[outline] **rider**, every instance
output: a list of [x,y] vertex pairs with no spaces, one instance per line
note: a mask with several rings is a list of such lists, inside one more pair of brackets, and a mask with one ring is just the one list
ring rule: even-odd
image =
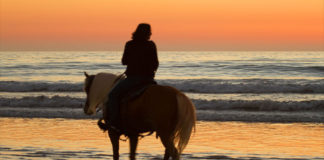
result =
[[119,82],[113,89],[109,94],[109,99],[106,105],[107,105],[109,111],[108,122],[111,128],[119,129],[119,103],[123,95],[124,94],[131,89],[139,85],[144,81],[153,81],[156,72],[159,64],[157,55],[157,51],[156,46],[154,42],[150,40],[151,33],[151,29],[150,25],[145,23],[140,23],[132,36],[132,40],[131,40],[126,43],[122,59],[122,64],[127,65],[126,74],[127,78]]

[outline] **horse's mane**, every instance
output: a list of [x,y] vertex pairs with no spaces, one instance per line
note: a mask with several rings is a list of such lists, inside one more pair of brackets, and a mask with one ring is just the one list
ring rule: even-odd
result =
[[88,76],[85,80],[84,91],[87,93],[89,93],[91,85],[95,77],[95,75],[92,75]]

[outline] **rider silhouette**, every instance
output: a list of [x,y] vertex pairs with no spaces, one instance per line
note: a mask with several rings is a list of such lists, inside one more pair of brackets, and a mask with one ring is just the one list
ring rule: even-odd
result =
[[119,82],[113,89],[109,94],[109,99],[106,105],[109,111],[108,122],[111,128],[119,129],[119,105],[121,99],[123,95],[133,88],[141,84],[142,82],[153,81],[156,72],[159,64],[157,55],[157,51],[156,46],[154,42],[150,40],[151,33],[151,29],[150,25],[145,23],[140,23],[132,36],[132,40],[131,40],[126,43],[122,59],[122,64],[128,66],[125,73],[127,77]]

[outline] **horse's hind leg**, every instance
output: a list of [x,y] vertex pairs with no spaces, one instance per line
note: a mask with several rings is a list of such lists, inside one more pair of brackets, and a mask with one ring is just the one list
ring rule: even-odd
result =
[[108,131],[108,134],[110,138],[111,144],[112,142],[113,152],[113,158],[114,160],[118,160],[119,158],[119,142],[120,134],[119,134],[114,131]]
[[168,160],[170,156],[171,156],[173,160],[179,160],[180,156],[178,153],[177,149],[176,149],[173,141],[170,136],[163,136],[161,135],[160,137],[163,144],[166,149],[165,150],[164,160]]
[[131,135],[129,136],[130,140],[130,158],[131,160],[135,160],[136,158],[135,159],[136,154],[136,150],[138,142],[138,135]]

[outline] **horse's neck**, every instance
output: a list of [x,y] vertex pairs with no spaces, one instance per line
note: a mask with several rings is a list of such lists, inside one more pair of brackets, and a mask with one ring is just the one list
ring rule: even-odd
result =
[[118,76],[113,74],[107,73],[98,73],[95,77],[92,83],[90,90],[90,96],[89,94],[90,101],[89,99],[90,105],[89,103],[90,108],[95,108],[99,105],[103,103],[107,98],[110,91],[115,81]]

